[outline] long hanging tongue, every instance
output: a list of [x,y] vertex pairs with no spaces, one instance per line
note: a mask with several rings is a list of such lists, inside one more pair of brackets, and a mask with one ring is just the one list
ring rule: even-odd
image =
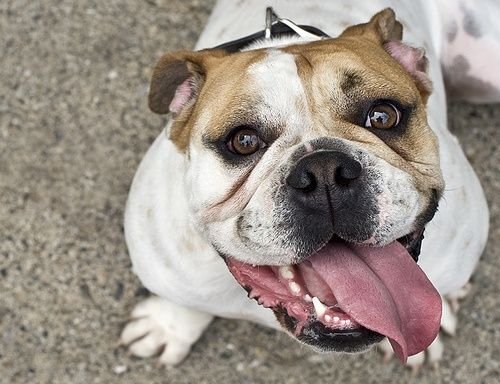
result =
[[396,241],[384,247],[367,247],[351,245],[339,242],[330,244],[308,259],[314,269],[328,284],[338,302],[341,309],[363,326],[371,330],[387,336],[396,354],[401,361],[406,362],[408,355],[413,355],[427,348],[439,333],[441,314],[441,298],[437,291],[403,246]]

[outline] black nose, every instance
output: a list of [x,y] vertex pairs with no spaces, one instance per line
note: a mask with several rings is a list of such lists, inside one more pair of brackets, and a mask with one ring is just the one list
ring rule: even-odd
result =
[[340,151],[328,150],[318,150],[307,155],[301,158],[294,167],[286,179],[287,185],[298,192],[308,194],[313,192],[322,186],[326,186],[330,189],[337,189],[351,186],[354,181],[361,177],[362,171],[362,167],[360,163],[349,155]]

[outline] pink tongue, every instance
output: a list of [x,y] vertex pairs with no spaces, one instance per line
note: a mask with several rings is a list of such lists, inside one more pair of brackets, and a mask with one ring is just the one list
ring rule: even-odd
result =
[[429,346],[439,332],[441,315],[441,298],[437,291],[403,246],[396,241],[386,246],[373,248],[337,243],[328,245],[319,252],[308,259],[317,273],[322,277],[331,289],[341,309],[363,326],[388,337],[395,352],[401,361],[406,362],[407,356],[415,354]]

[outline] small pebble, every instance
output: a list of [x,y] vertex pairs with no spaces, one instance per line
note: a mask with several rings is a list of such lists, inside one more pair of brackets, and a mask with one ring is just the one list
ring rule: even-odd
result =
[[118,365],[113,368],[113,372],[118,375],[120,375],[126,372],[128,368],[127,367],[126,365]]

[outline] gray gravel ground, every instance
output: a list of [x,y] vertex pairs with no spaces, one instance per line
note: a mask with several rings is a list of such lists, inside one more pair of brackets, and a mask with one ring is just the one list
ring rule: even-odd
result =
[[500,110],[498,105],[480,106],[453,104],[450,109],[451,126],[463,144],[485,187],[492,213],[490,242],[475,275],[473,295],[466,299],[460,311],[460,328],[456,338],[445,337],[445,358],[438,370],[425,369],[415,379],[396,361],[383,365],[377,352],[350,356],[333,356],[316,355],[280,334],[249,323],[224,320],[216,320],[183,365],[173,370],[157,369],[154,359],[141,360],[129,357],[115,343],[131,309],[144,294],[137,279],[131,272],[122,232],[122,214],[129,184],[140,159],[165,122],[148,111],[146,104],[147,85],[151,66],[163,51],[193,46],[214,2],[197,0],[117,1],[1,0],[0,8],[0,383],[390,383],[497,383],[500,375],[500,301],[499,212]]

